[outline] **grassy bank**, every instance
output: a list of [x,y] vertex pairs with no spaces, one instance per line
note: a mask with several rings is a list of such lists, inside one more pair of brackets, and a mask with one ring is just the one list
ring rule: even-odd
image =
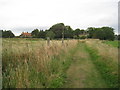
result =
[[107,44],[114,47],[119,47],[119,45],[120,41],[116,41],[118,40],[114,41],[103,41],[103,43]]
[[[86,49],[90,55],[92,59],[92,61],[94,64],[96,68],[99,72],[104,80],[108,86],[108,87],[113,88],[117,88],[119,87],[118,78],[118,59],[117,59],[118,57],[115,58],[113,55],[113,54],[110,53],[109,52],[110,48],[111,49],[114,51],[112,53],[119,54],[115,52],[115,51],[117,51],[112,49],[114,48],[110,47],[104,45],[104,47],[102,47],[102,44],[96,41],[97,42],[92,41],[90,42],[89,40],[86,46]],[[110,54],[109,55],[111,54],[111,56],[107,56],[108,54],[103,55],[104,53],[108,53]],[[105,51],[107,50],[105,49],[109,49],[109,50]],[[93,45],[95,44],[96,46]],[[101,51],[102,48],[102,53]]]

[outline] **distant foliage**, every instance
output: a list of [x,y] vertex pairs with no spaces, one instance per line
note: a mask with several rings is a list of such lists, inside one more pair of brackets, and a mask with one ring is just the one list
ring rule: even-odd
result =
[[41,29],[38,35],[38,38],[45,38],[46,36],[46,32],[42,30]]
[[80,39],[86,39],[88,37],[86,36],[80,36]]
[[74,35],[73,30],[70,26],[65,26],[64,37],[65,38],[73,38]]
[[2,29],[2,37],[5,38],[12,38],[16,36],[12,33],[13,32],[9,30],[7,31],[5,30],[4,32]]
[[60,23],[53,25],[49,30],[54,32],[55,34],[55,38],[62,38],[62,34],[63,34],[65,29],[66,29],[63,23]]
[[39,30],[38,29],[34,29],[31,34],[32,34],[33,38],[38,38],[39,32]]
[[103,40],[114,40],[115,36],[114,33],[114,29],[110,27],[106,27],[98,28],[91,27],[87,29],[88,31],[88,35],[89,33],[88,38],[93,38]]
[[56,34],[52,31],[47,31],[46,33],[46,37],[49,37],[50,39],[54,39],[55,35]]
[[[41,38],[46,39],[48,37],[51,39],[58,39],[65,38],[65,39],[69,38],[74,39],[72,38],[76,39],[80,39],[91,38],[103,40],[116,40],[116,39],[120,40],[120,35],[114,35],[114,29],[111,27],[103,27],[99,28],[91,27],[87,28],[87,30],[80,29],[78,28],[74,30],[69,26],[68,25],[66,26],[65,27],[64,23],[58,23],[52,26],[47,30],[43,30],[35,29],[31,32],[32,36],[32,38]],[[2,37],[6,38],[10,37],[11,38],[16,36],[9,30],[7,31],[3,31],[2,29]]]
[[80,29],[76,29],[74,32],[74,35],[77,37],[75,38],[79,38],[80,33]]

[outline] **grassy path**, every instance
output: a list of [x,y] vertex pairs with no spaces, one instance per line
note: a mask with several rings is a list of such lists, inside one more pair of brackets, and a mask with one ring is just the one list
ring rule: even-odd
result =
[[99,72],[96,68],[91,59],[92,59],[87,50],[86,49],[85,45],[87,44],[83,43],[79,43],[78,48],[77,46],[77,51],[74,53],[73,58],[73,62],[67,72],[67,77],[66,82],[63,86],[63,88],[98,88],[102,87],[103,88],[108,87],[104,80]]

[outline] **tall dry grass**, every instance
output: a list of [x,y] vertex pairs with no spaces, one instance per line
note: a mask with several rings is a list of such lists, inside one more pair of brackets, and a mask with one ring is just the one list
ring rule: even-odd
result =
[[[45,40],[33,39],[3,39],[2,57],[3,67],[3,87],[8,88],[8,87],[17,88],[39,88],[50,87],[54,87],[54,83],[57,88],[61,82],[62,83],[61,75],[65,70],[65,69],[61,67],[65,66],[68,62],[68,59],[66,58],[62,58],[71,53],[69,52],[76,47],[77,42],[78,41],[74,40],[65,41],[64,45],[62,45],[61,41],[54,40],[50,42],[50,46],[47,46],[47,44]],[[60,79],[57,78],[59,78],[60,76]],[[58,81],[55,81],[56,80]]]

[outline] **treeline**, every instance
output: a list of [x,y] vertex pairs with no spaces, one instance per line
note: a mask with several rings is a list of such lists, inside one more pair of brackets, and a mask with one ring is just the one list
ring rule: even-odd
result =
[[[44,31],[42,30],[35,29],[31,32],[32,36],[32,38],[41,38],[46,39],[48,36],[50,39],[54,39],[69,38],[80,39],[91,38],[103,40],[114,40],[116,38],[120,40],[120,35],[114,35],[114,29],[111,27],[104,27],[98,28],[90,27],[85,30],[81,29],[78,28],[78,29],[73,30],[70,26],[66,26],[62,23],[57,23],[59,24],[56,24],[51,27],[50,28],[50,29]],[[3,31],[2,29],[2,36],[3,38],[7,38],[9,37],[11,38],[16,36],[9,30],[10,31]]]
[[65,38],[84,38],[82,36],[87,34],[88,33],[84,30],[80,30],[80,29],[73,30],[70,26],[66,26],[62,23],[59,23],[54,25],[48,30],[44,30],[46,31],[36,29],[31,32],[31,33],[34,39],[35,38],[45,38],[49,37],[51,39],[60,39],[64,37]]
[[92,38],[96,38],[102,40],[114,40],[115,36],[114,33],[114,29],[110,27],[94,28],[90,27],[92,28],[88,28],[88,30],[89,36],[87,37]]
[[13,31],[10,30],[4,30],[6,31],[0,30],[0,34],[1,32],[0,37],[7,38],[12,38],[16,36],[11,32]]
[[54,25],[48,30],[44,30],[46,31],[40,30],[40,31],[37,29],[33,30],[32,33],[33,39],[34,37],[37,38],[44,38],[49,37],[51,39],[55,39],[64,38],[62,37],[67,38],[71,38],[80,39],[91,38],[103,40],[113,40],[115,39],[114,30],[113,28],[109,27],[105,27],[97,28],[91,27],[86,30],[81,29],[83,30],[78,29],[80,28],[73,30],[70,26],[66,26],[62,23],[59,23]]

